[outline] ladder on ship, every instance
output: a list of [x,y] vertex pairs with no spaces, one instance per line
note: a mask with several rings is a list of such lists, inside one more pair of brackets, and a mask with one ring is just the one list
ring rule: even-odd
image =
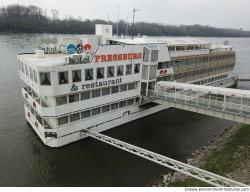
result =
[[136,155],[143,158],[151,161],[168,168],[182,173],[202,181],[216,187],[248,187],[248,186],[242,183],[221,176],[201,169],[170,158],[150,151],[130,144],[110,137],[100,133],[87,129],[83,129],[81,132],[86,135],[103,142],[118,148]]

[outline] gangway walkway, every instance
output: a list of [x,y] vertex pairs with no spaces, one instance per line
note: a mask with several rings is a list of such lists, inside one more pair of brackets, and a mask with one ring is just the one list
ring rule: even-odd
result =
[[86,135],[121,149],[151,161],[176,171],[181,172],[192,177],[207,183],[213,186],[222,187],[248,187],[247,185],[221,176],[201,169],[195,167],[181,162],[164,156],[147,150],[127,143],[107,136],[93,131],[88,129],[83,129],[81,132]]
[[243,90],[227,88],[188,84],[184,83],[162,81],[157,83],[154,91],[148,91],[148,98],[153,101],[167,106],[194,112],[195,112],[234,121],[247,124],[250,124],[250,90]]

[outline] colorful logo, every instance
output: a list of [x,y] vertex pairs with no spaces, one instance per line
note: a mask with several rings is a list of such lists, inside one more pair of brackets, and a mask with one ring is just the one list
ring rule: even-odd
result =
[[69,44],[66,49],[67,49],[67,54],[73,54],[77,51],[77,47],[73,44]]

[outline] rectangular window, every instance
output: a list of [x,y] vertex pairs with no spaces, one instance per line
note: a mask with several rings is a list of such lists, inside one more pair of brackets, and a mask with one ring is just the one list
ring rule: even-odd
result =
[[112,110],[118,109],[118,103],[113,103],[115,104],[111,104],[111,110]]
[[120,92],[119,91],[119,86],[114,86],[111,88],[111,92],[112,94]]
[[93,90],[92,93],[92,98],[98,97],[102,94],[100,94],[100,89],[96,89],[98,90]]
[[102,113],[108,112],[110,110],[110,106],[108,105],[104,106],[102,108]]
[[109,95],[110,93],[110,88],[109,87],[107,88],[103,88],[102,91],[102,96]]
[[70,117],[70,122],[72,122],[76,121],[80,119],[80,113],[74,113],[76,114],[71,114]]
[[69,103],[78,102],[79,100],[79,94],[71,94],[73,95],[69,95]]
[[127,90],[127,84],[124,84],[120,85],[120,92],[128,91]]
[[97,68],[97,79],[103,79],[104,77],[104,68]]
[[86,92],[82,92],[81,95],[81,100],[85,100],[90,99],[90,91]]
[[152,50],[151,53],[151,62],[157,62],[158,60],[158,50]]
[[81,82],[81,70],[75,70],[73,71],[72,72],[72,81],[73,83],[80,82]]
[[134,103],[134,99],[129,99],[127,102],[127,106],[133,105]]
[[58,125],[61,125],[66,124],[70,121],[68,121],[68,116],[65,116],[58,118]]
[[151,65],[150,68],[149,78],[150,80],[155,79],[156,79],[156,70],[157,66],[155,65]]
[[108,67],[107,72],[107,77],[109,78],[114,77],[114,67],[112,66],[110,67]]
[[50,73],[40,72],[40,84],[43,85],[51,85]]
[[135,83],[129,83],[128,86],[128,90],[136,89],[135,88]]
[[82,119],[90,117],[90,110],[86,110],[88,111],[85,111],[81,113],[81,117]]
[[57,107],[59,105],[67,104],[67,96],[59,96],[61,97],[56,97],[56,103]]
[[119,108],[125,107],[126,105],[126,101],[123,101],[119,102]]
[[93,80],[93,69],[85,69],[85,81]]
[[94,108],[96,109],[92,109],[92,116],[100,114],[100,108]]
[[38,82],[37,78],[37,74],[35,70],[33,69],[34,82],[35,80],[36,84]]
[[31,67],[29,67],[29,69],[30,79],[34,80],[33,75],[33,71]]
[[60,84],[67,84],[68,82],[68,72],[64,71],[66,72],[58,72],[59,85]]
[[137,74],[135,73],[140,73],[140,64],[135,64],[134,69],[134,73]]
[[128,75],[132,74],[132,64],[128,64],[130,65],[126,65],[126,75]]
[[123,74],[124,66],[122,65],[118,66],[117,67],[117,76],[123,76]]
[[149,53],[150,53],[149,49],[145,48],[143,50],[143,60],[144,62],[148,62],[149,60]]

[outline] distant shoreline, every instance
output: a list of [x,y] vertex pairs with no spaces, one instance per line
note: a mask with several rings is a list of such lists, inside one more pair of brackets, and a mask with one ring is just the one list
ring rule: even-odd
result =
[[[116,26],[118,22],[109,22],[104,20],[98,19],[91,20],[89,19],[81,20],[83,19],[77,19],[72,17],[68,17],[64,19],[59,19],[57,15],[57,11],[55,9],[52,17],[48,17],[45,10],[39,7],[33,6],[24,6],[16,4],[4,7],[0,7],[0,33],[34,33],[41,34],[39,33],[60,34],[95,34],[95,24],[110,24]],[[136,22],[134,26],[135,27],[129,26],[129,23],[119,19],[119,34],[126,35],[126,30],[128,35],[132,35],[136,36],[140,33],[140,36],[146,35],[147,36],[174,36],[179,37],[183,36],[198,37],[250,37],[250,31],[245,31],[241,29],[218,28],[210,26],[206,26],[197,24],[191,25],[179,25],[179,26],[156,23],[142,22]],[[113,27],[113,33],[116,33],[116,27]]]

